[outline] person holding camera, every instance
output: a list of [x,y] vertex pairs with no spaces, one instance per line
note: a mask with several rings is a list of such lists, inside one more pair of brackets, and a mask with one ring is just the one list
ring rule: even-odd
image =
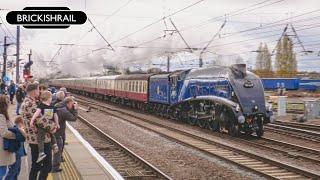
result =
[[55,154],[54,153],[53,159],[52,166],[53,164],[52,171],[54,173],[59,172],[63,170],[59,167],[61,162],[65,139],[66,121],[76,121],[78,113],[78,106],[77,102],[74,101],[72,97],[67,97],[61,102],[56,104],[55,106],[59,120],[60,130],[59,128],[55,134],[59,150],[59,152]]

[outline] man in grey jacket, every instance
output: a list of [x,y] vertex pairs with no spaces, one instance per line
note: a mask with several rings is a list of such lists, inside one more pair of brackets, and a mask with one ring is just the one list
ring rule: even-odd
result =
[[60,129],[54,134],[56,138],[59,149],[59,153],[54,154],[53,159],[53,161],[52,166],[53,164],[52,171],[54,173],[62,171],[60,167],[65,138],[66,122],[67,121],[76,121],[78,113],[78,105],[71,97],[67,97],[61,102],[56,104],[55,106],[59,120]]

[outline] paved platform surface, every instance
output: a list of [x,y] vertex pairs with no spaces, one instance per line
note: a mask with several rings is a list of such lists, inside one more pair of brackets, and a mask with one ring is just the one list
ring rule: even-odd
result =
[[[122,177],[91,147],[89,143],[85,141],[79,133],[69,125],[66,131],[67,143],[65,147],[65,151],[63,155],[66,161],[61,164],[62,172],[58,173],[50,173],[48,179],[49,180],[103,180],[122,179]],[[29,145],[25,145],[28,156],[22,158],[21,172],[18,179],[21,180],[27,180],[31,162]],[[11,120],[13,120],[15,116],[15,105],[10,105],[9,110]]]

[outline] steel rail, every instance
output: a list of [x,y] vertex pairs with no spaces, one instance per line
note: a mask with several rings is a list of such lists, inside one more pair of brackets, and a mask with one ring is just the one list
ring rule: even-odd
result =
[[[160,170],[142,158],[113,138],[109,135],[104,132],[92,123],[80,115],[78,117],[79,120],[90,128],[102,138],[116,146],[119,150],[120,154],[124,154],[129,157],[129,158],[134,160],[134,162],[138,162],[140,166],[141,167],[142,167],[148,172],[152,171],[152,173],[150,174],[143,174],[143,172],[136,173],[130,172],[134,175],[128,175],[124,176],[125,179],[136,178],[134,179],[145,178],[149,178],[164,179],[169,180],[173,179],[171,178]],[[124,171],[125,167],[121,167],[121,171]],[[119,172],[123,177],[124,173]],[[118,170],[116,166],[114,167],[117,171]],[[111,161],[111,165],[113,165],[112,163]],[[129,171],[131,171],[130,168]],[[117,164],[119,163],[118,161]]]
[[[238,148],[215,141],[204,138],[198,135],[192,134],[176,128],[167,126],[158,122],[151,121],[132,114],[116,108],[111,108],[106,106],[99,103],[92,102],[88,102],[85,99],[82,103],[86,103],[91,107],[103,112],[130,122],[138,126],[149,130],[180,143],[194,148],[206,153],[220,158],[257,173],[268,178],[279,179],[286,177],[313,178],[320,178],[320,175],[315,172],[300,168],[287,164],[274,160],[252,153],[242,150]],[[125,119],[124,116],[128,116]]]

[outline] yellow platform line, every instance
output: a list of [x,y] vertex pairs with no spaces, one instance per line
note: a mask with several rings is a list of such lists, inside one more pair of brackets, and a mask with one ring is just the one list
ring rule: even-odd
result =
[[62,172],[58,173],[54,173],[53,176],[52,176],[51,172],[48,177],[48,180],[81,180],[81,179],[78,172],[69,155],[68,152],[64,151],[63,154],[63,156],[65,160],[66,161],[61,163],[61,167],[63,170]]
[[47,179],[48,180],[53,180],[53,178],[52,173],[49,173]]

